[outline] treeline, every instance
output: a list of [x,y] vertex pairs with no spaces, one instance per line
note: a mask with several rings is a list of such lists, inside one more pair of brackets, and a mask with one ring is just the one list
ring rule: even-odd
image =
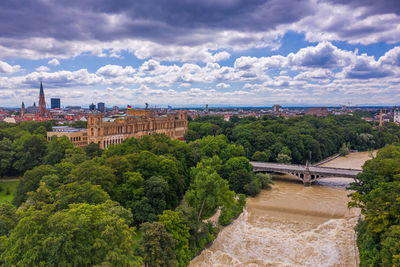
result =
[[351,194],[352,200],[349,204],[350,207],[359,207],[363,216],[359,221],[357,228],[357,243],[359,248],[360,266],[400,266],[400,145],[389,145],[378,151],[376,158],[366,162],[363,167],[363,172],[358,175],[355,182],[349,188],[356,191]]
[[[0,123],[0,177],[9,176],[18,176],[23,175],[26,171],[42,164],[53,164],[60,161],[64,157],[65,149],[73,147],[72,143],[66,138],[48,142],[46,139],[47,131],[51,131],[56,122],[50,121],[40,122],[30,121],[28,122],[21,122],[16,124],[6,123]],[[97,145],[92,144],[84,148],[89,156],[93,154],[99,154],[99,149]],[[85,122],[79,122],[71,126],[85,126]]]
[[232,144],[223,136],[210,136],[188,143],[172,140],[163,135],[153,135],[139,139],[131,138],[104,151],[98,149],[74,148],[67,138],[60,138],[47,143],[39,165],[25,172],[19,184],[12,204],[7,203],[0,206],[0,261],[3,266],[144,266],[184,266],[215,238],[218,228],[206,220],[220,209],[218,224],[227,225],[240,214],[245,203],[245,194],[254,195],[271,184],[268,175],[254,174],[242,146]]
[[350,149],[362,151],[380,148],[387,144],[400,141],[400,127],[392,123],[388,123],[380,130],[372,124],[363,120],[358,116],[345,115],[335,116],[331,115],[324,118],[312,116],[305,116],[290,118],[281,117],[265,116],[259,118],[251,117],[240,118],[236,116],[232,116],[229,121],[225,121],[222,117],[208,116],[197,118],[189,123],[189,130],[186,136],[186,140],[195,140],[204,136],[222,134],[226,136],[230,142],[243,146],[245,150],[247,158],[256,161],[264,161],[303,164],[311,158],[311,162],[317,162],[338,152],[344,144],[350,144]]

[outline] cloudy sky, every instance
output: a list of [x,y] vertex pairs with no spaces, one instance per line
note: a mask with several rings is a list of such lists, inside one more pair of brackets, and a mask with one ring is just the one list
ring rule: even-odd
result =
[[400,105],[400,0],[394,0],[300,0],[83,0],[1,0],[0,5],[0,106],[18,107],[23,100],[27,106],[38,100],[39,82],[43,80],[47,102],[52,97],[60,97],[63,105],[87,105],[103,101],[108,106],[143,106],[145,102],[158,107],[170,105],[176,107],[201,106],[270,106],[277,103],[287,106],[312,105]]

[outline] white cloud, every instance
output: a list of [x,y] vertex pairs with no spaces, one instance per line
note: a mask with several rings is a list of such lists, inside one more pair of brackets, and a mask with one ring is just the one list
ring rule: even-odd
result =
[[218,88],[224,88],[224,89],[232,87],[230,86],[232,85],[225,83],[220,83],[215,86]]
[[34,70],[41,72],[46,72],[51,71],[49,70],[51,69],[46,66],[40,66],[38,67]]
[[10,74],[12,73],[21,71],[21,69],[20,65],[15,65],[13,66],[8,64],[8,63],[1,61],[0,62],[0,73]]
[[60,62],[55,58],[50,60],[49,59],[48,64],[52,66],[56,66],[60,65]]
[[130,66],[126,66],[124,69],[122,66],[116,65],[107,65],[100,68],[96,71],[96,74],[109,77],[114,77],[130,75],[134,73],[135,71],[136,70],[132,67]]

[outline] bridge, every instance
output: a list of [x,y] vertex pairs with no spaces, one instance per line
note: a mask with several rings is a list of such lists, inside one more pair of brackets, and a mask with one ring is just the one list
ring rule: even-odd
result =
[[253,171],[256,172],[282,173],[293,175],[302,181],[304,185],[309,185],[314,182],[318,179],[323,178],[340,177],[351,178],[355,178],[358,173],[362,172],[362,170],[348,169],[341,168],[321,167],[305,165],[295,165],[278,163],[262,162],[254,162],[250,162],[253,166]]

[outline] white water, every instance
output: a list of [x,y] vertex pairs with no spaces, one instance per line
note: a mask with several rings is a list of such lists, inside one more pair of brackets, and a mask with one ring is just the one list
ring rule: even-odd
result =
[[[235,222],[222,230],[210,248],[205,250],[191,262],[190,266],[329,266],[357,266],[357,253],[355,245],[355,235],[354,228],[358,220],[359,210],[347,208],[348,196],[349,192],[345,190],[345,186],[352,180],[338,178],[321,180],[320,185],[305,187],[301,184],[293,181],[277,180],[271,190],[264,190],[255,198],[249,198],[244,211]],[[362,158],[369,159],[366,153],[355,153],[346,159],[341,157],[337,159],[337,166],[332,161],[328,164],[333,167],[342,167],[346,162],[346,167],[351,165],[348,161],[356,158],[352,167],[358,169]]]

